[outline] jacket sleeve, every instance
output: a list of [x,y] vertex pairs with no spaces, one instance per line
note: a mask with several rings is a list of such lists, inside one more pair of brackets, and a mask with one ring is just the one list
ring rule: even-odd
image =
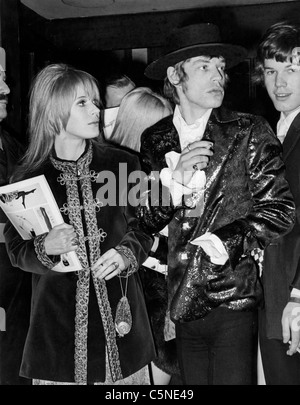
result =
[[263,119],[257,119],[253,125],[248,144],[246,160],[246,168],[249,181],[249,187],[253,203],[251,208],[245,217],[236,219],[235,221],[213,231],[222,241],[229,255],[229,259],[233,268],[237,265],[242,255],[248,254],[254,248],[258,247],[263,249],[273,240],[285,234],[291,230],[295,221],[295,206],[291,192],[288,183],[285,178],[285,168],[282,158],[282,150],[281,145],[269,126]]
[[141,226],[149,232],[153,233],[157,233],[163,229],[171,220],[175,212],[179,207],[174,207],[169,189],[162,185],[160,178],[161,164],[156,159],[155,154],[151,152],[153,148],[152,142],[155,144],[155,136],[153,142],[151,139],[152,135],[151,128],[145,130],[141,138],[141,166],[142,170],[141,189],[141,197],[140,204],[138,208],[138,216],[140,220]]
[[298,265],[296,269],[295,276],[291,285],[290,289],[292,290],[292,288],[296,288],[296,289],[300,290],[300,262],[298,262]]
[[[128,194],[126,189],[123,194],[124,215],[127,225],[127,229],[122,239],[116,248],[127,257],[131,264],[129,270],[130,273],[136,271],[147,258],[153,244],[153,237],[149,231],[143,229],[137,215],[137,200],[131,196],[135,195],[134,188],[140,186],[133,183],[128,182]],[[129,166],[130,173],[141,173],[141,169],[138,158],[132,160]],[[139,174],[138,178],[140,178]]]
[[5,240],[6,244],[6,248],[11,262],[14,267],[18,267],[24,271],[39,274],[44,274],[48,272],[52,266],[53,268],[56,263],[52,263],[51,259],[47,257],[49,261],[52,265],[49,267],[45,265],[39,260],[35,244],[35,239],[39,238],[39,236],[34,239],[28,240],[23,240],[12,224],[8,221],[5,226],[4,233]]

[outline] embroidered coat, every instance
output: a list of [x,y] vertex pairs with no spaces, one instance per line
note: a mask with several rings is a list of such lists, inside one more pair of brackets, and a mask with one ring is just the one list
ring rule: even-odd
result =
[[265,251],[264,256],[263,285],[264,286],[267,336],[270,338],[274,338],[282,340],[282,332],[281,319],[283,310],[289,300],[291,289],[296,288],[300,290],[300,218],[299,214],[300,210],[300,161],[299,157],[300,153],[300,114],[298,114],[292,123],[283,142],[283,158],[286,168],[286,177],[293,195],[296,208],[296,221],[291,231],[287,234],[270,243]]
[[[171,318],[175,321],[186,322],[204,317],[215,307],[222,305],[233,310],[250,310],[258,306],[262,296],[262,289],[257,266],[251,254],[252,248],[264,248],[272,241],[290,230],[294,222],[294,203],[287,183],[284,177],[284,165],[281,158],[281,145],[264,119],[257,116],[229,111],[222,107],[212,111],[203,138],[214,142],[214,153],[206,170],[206,183],[205,192],[193,195],[184,201],[183,206],[175,208],[171,203],[166,205],[161,196],[158,200],[156,193],[145,193],[139,212],[140,221],[149,232],[157,232],[169,223],[168,281]],[[155,186],[159,179],[158,173],[166,166],[165,155],[169,151],[181,152],[179,138],[170,116],[149,128],[142,135],[141,152],[145,171],[152,174],[148,178]],[[188,243],[207,232],[213,233],[222,240],[230,259],[223,265],[217,265],[212,263],[201,247]]]
[[[55,381],[84,383],[91,382],[104,382],[108,367],[113,381],[124,378],[134,373],[149,363],[156,356],[139,276],[136,271],[141,263],[145,260],[153,242],[151,237],[139,229],[134,206],[121,200],[133,186],[128,183],[127,174],[139,169],[138,159],[115,147],[90,141],[85,152],[76,162],[60,160],[53,153],[46,165],[37,175],[44,174],[49,184],[66,223],[72,224],[76,231],[80,244],[76,252],[84,270],[78,272],[60,273],[51,270],[54,264],[43,250],[43,234],[30,241],[21,240],[11,224],[7,225],[5,234],[9,255],[13,264],[28,272],[33,272],[33,295],[30,327],[26,342],[21,369],[21,374],[26,377]],[[132,330],[126,335],[120,338],[116,333],[114,322],[117,305],[122,296],[119,276],[107,281],[96,279],[89,267],[107,250],[118,245],[122,247],[131,263],[128,281],[127,297],[131,308],[132,318]],[[121,278],[124,291],[126,278]],[[106,367],[106,355],[110,366]]]
[[[21,270],[12,266],[7,253],[4,241],[3,231],[7,219],[1,208],[0,211],[0,307],[4,309],[6,317],[5,322],[5,331],[0,331],[0,385],[26,385],[31,384],[31,380],[20,377],[19,373],[24,345],[28,329],[31,303],[31,274],[25,273]],[[3,149],[0,153],[0,185],[3,186],[9,183],[9,179],[19,159],[23,155],[24,149],[22,145],[11,135],[2,129],[0,135]]]

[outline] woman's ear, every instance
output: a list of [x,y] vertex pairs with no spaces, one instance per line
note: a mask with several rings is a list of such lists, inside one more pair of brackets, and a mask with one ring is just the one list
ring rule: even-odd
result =
[[167,75],[168,79],[172,85],[177,86],[179,82],[179,79],[178,74],[174,67],[171,66],[167,68]]

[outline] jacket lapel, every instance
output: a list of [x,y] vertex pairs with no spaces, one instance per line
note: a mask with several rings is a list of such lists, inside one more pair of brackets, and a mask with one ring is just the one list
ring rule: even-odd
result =
[[157,158],[162,160],[162,166],[167,168],[167,164],[165,158],[165,154],[171,151],[178,152],[176,153],[181,153],[181,149],[179,135],[173,123],[172,118],[174,116],[170,116],[168,121],[166,121],[165,131],[164,133],[163,140],[157,145],[156,143],[156,150]]
[[232,147],[235,138],[238,131],[232,130],[232,126],[230,126],[230,130],[226,129],[228,123],[236,122],[238,125],[238,116],[234,111],[230,111],[223,107],[217,109],[213,109],[212,113],[208,121],[204,134],[203,139],[212,141],[214,144],[214,154],[210,160],[208,167],[205,170],[207,180],[207,184],[209,184],[211,180],[215,179],[218,173],[222,168],[224,161],[224,157]]
[[283,143],[283,160],[286,161],[290,153],[294,148],[297,143],[300,139],[300,112],[295,118],[290,127],[288,131]]

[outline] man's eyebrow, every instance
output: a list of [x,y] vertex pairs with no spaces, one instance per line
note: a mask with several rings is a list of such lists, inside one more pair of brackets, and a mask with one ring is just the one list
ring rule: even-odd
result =
[[194,59],[194,63],[201,62],[203,63],[204,62],[206,63],[210,61],[211,59],[211,57],[205,56],[200,56],[202,57],[198,57],[195,61]]
[[[210,62],[214,57],[215,59],[215,56],[200,56],[199,59],[194,60],[193,64],[198,62],[202,63],[206,63]],[[221,57],[217,57],[216,55],[216,58],[219,58],[221,63],[227,64],[226,63],[226,62],[225,58]]]
[[[276,67],[269,66],[266,64],[264,64],[263,69],[269,69],[276,70]],[[287,64],[286,64],[285,68],[289,68],[295,65],[293,63],[289,63]]]

